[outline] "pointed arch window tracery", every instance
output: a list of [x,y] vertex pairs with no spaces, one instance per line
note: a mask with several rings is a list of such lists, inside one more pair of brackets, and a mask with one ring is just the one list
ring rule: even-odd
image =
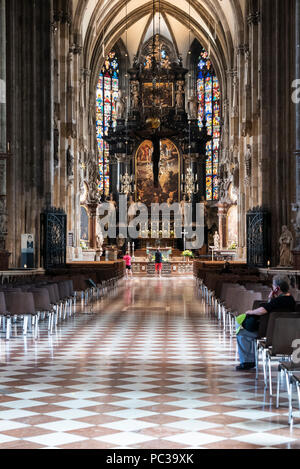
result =
[[99,75],[96,93],[96,125],[98,149],[99,161],[99,178],[100,182],[99,187],[100,192],[106,196],[109,196],[109,146],[104,140],[104,136],[108,134],[109,127],[111,120],[114,127],[116,124],[116,102],[118,98],[119,86],[119,62],[116,54],[113,50],[107,57]]
[[202,121],[206,118],[206,122],[208,134],[212,136],[212,140],[207,143],[206,156],[206,200],[210,201],[219,199],[218,175],[219,171],[219,160],[220,138],[221,125],[220,114],[220,85],[207,51],[203,47],[198,58],[197,79],[197,91],[199,107],[198,112],[199,127],[202,128]]

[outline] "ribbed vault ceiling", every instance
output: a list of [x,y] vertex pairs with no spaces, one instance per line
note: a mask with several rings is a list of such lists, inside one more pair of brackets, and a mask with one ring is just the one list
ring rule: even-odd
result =
[[108,53],[121,38],[127,48],[130,60],[138,53],[141,44],[153,35],[153,30],[172,40],[178,53],[182,56],[185,66],[190,45],[196,37],[206,48],[211,49],[211,55],[217,69],[223,71],[234,66],[234,48],[244,41],[244,20],[246,13],[246,0],[154,0],[154,17],[153,13],[153,0],[77,0],[73,1],[74,26],[76,32],[81,34],[84,47],[84,56],[85,66],[95,72],[101,65],[103,58],[103,53]]

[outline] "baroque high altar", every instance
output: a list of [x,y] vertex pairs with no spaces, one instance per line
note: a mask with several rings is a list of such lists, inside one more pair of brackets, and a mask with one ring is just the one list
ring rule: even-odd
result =
[[[135,57],[133,65],[128,71],[130,94],[126,101],[121,92],[116,102],[116,125],[111,120],[108,134],[104,139],[109,145],[110,175],[110,199],[117,201],[120,192],[129,197],[129,215],[134,204],[143,203],[150,207],[151,203],[182,203],[186,200],[194,203],[205,200],[206,180],[205,168],[206,162],[206,145],[211,139],[207,132],[205,119],[200,130],[198,111],[198,99],[196,95],[190,98],[187,107],[186,78],[188,70],[183,67],[181,58],[177,56],[172,43],[157,34],[144,44],[139,57]],[[161,219],[158,224],[149,222],[148,226],[141,227],[141,237],[145,237],[145,232],[149,233],[150,238],[170,239],[174,229],[174,220],[165,225]],[[140,247],[144,246],[142,241]]]

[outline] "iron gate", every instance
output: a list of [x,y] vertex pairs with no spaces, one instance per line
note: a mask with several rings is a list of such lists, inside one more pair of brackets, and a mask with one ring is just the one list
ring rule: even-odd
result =
[[67,216],[63,210],[54,208],[50,208],[41,214],[41,220],[42,252],[43,264],[45,269],[64,265],[66,262],[66,240]]
[[247,213],[247,262],[249,266],[262,267],[266,267],[267,263],[270,258],[270,213],[262,208],[257,207]]

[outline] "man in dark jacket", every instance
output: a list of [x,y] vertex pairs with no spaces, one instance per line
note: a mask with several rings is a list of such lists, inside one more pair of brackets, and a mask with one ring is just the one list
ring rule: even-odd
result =
[[158,247],[156,252],[155,253],[155,270],[159,275],[159,277],[161,277],[162,267],[162,254],[160,250],[160,247]]
[[[243,327],[237,335],[238,351],[240,359],[240,365],[236,367],[237,371],[250,369],[255,367],[255,343],[259,326],[259,317],[273,312],[280,311],[292,312],[296,311],[296,304],[294,298],[289,292],[289,282],[288,278],[280,275],[274,276],[272,290],[269,297],[269,302],[255,310],[246,312],[246,318],[243,323]],[[251,328],[247,327],[247,323],[251,323]]]

